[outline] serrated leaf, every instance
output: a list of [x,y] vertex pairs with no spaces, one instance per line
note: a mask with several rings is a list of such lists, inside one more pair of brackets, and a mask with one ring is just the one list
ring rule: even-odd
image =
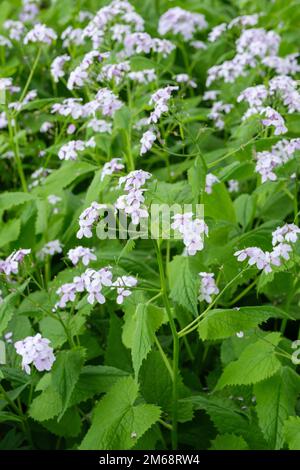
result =
[[35,199],[35,196],[31,194],[19,192],[5,192],[7,193],[2,193],[0,196],[0,212],[3,212],[4,210],[8,210],[15,206],[20,205],[26,202],[31,201]]
[[151,304],[147,305],[148,304],[139,303],[136,308],[133,314],[126,314],[123,338],[126,342],[126,346],[130,348],[134,372],[137,377],[142,363],[150,351],[155,339],[155,333],[164,321],[164,310]]
[[25,289],[29,282],[29,280],[27,280],[20,286],[18,286],[18,290],[13,292],[12,292],[6,296],[0,305],[0,336],[3,333],[12,317],[13,317],[14,311],[14,304],[16,300],[17,300],[19,296]]
[[83,368],[74,389],[70,400],[70,404],[73,405],[80,403],[94,396],[108,391],[115,382],[121,378],[127,376],[128,373],[114,367],[106,366],[99,365],[99,366],[88,365]]
[[169,265],[170,275],[170,296],[172,300],[182,306],[195,315],[197,314],[197,302],[199,283],[199,279],[191,269],[189,257],[179,256],[175,256]]
[[223,339],[233,335],[240,331],[245,331],[256,327],[270,318],[285,318],[286,316],[284,312],[276,307],[263,305],[263,306],[240,307],[239,309],[216,309],[209,311],[200,323],[198,329],[201,340],[214,340]]
[[53,434],[62,437],[76,437],[80,433],[81,429],[81,419],[79,414],[76,408],[69,408],[62,417],[60,421],[54,418],[53,420],[43,421],[42,425],[49,431]]
[[293,416],[284,422],[284,436],[290,450],[300,450],[300,417],[296,415],[296,417]]
[[51,385],[32,401],[29,411],[29,415],[36,421],[43,421],[51,419],[56,416],[61,412],[62,406],[62,400],[60,394],[56,391],[52,385]]
[[211,446],[210,450],[245,450],[249,449],[249,448],[242,436],[238,436],[233,434],[222,434],[224,435],[219,435],[211,442]]
[[238,360],[230,363],[226,366],[217,384],[216,389],[221,389],[226,386],[235,385],[248,385],[256,383],[266,379],[275,374],[281,368],[281,363],[275,355],[275,346],[277,346],[281,338],[280,333],[273,332],[261,339],[245,348]]
[[2,224],[1,223],[0,232],[1,230],[0,247],[2,247],[9,243],[18,239],[20,232],[21,227],[21,223],[20,219],[12,219]]
[[79,378],[80,373],[83,366],[84,358],[83,349],[75,349],[68,351],[62,351],[57,357],[52,370],[52,384],[59,395],[62,403],[62,408],[60,411],[59,419],[62,417],[68,406],[74,388]]
[[281,448],[284,442],[283,429],[284,421],[290,416],[295,415],[295,407],[297,398],[300,392],[300,377],[290,367],[283,367],[280,371],[268,379],[255,385],[254,388],[254,394],[256,398],[256,410],[258,417],[260,426],[271,449],[277,450]]
[[110,390],[102,400],[96,405],[91,426],[80,446],[80,449],[87,450],[116,450],[120,449],[125,450],[130,449],[135,445],[138,440],[152,425],[156,423],[160,416],[160,408],[154,405],[144,404],[135,405],[138,395],[138,384],[130,377],[120,379]]

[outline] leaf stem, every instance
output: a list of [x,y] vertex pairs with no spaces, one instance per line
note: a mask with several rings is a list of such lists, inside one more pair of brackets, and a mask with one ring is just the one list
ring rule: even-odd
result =
[[172,392],[172,429],[171,433],[172,439],[172,449],[176,451],[178,444],[178,434],[177,430],[178,426],[178,376],[179,354],[179,338],[176,327],[174,319],[172,314],[168,296],[166,279],[164,269],[163,261],[161,252],[160,247],[158,242],[154,242],[156,251],[158,266],[159,268],[160,280],[163,298],[164,303],[168,317],[172,335],[173,341],[173,366],[172,373],[173,377]]

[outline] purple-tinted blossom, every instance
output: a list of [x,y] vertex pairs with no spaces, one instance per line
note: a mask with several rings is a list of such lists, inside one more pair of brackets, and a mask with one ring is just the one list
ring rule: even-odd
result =
[[77,265],[81,259],[84,266],[88,266],[91,261],[95,261],[97,258],[95,254],[94,253],[94,249],[93,249],[86,247],[80,246],[78,246],[73,249],[70,249],[67,254],[68,257],[73,264],[73,265]]
[[50,340],[42,337],[40,333],[39,333],[34,336],[29,336],[22,340],[18,341],[14,344],[17,354],[22,355],[22,369],[28,374],[30,374],[30,364],[33,364],[38,371],[50,371],[55,360],[55,357],[53,353],[53,349],[50,345]]
[[115,279],[117,280],[113,282],[113,286],[116,287],[117,293],[117,304],[123,304],[124,299],[132,294],[132,292],[131,288],[136,286],[138,281],[135,277],[131,276],[122,276]]
[[220,182],[220,181],[214,174],[210,173],[209,172],[206,176],[205,185],[205,191],[207,194],[211,194],[212,193],[212,189],[213,185]]
[[18,250],[13,252],[4,260],[0,260],[0,273],[4,273],[6,276],[10,276],[12,274],[18,274],[19,269],[19,265],[23,260],[25,256],[31,253],[31,249],[20,249]]
[[45,244],[38,254],[38,257],[42,260],[47,256],[53,256],[53,255],[62,253],[62,245],[60,241],[58,240],[54,240]]
[[219,293],[219,290],[216,284],[214,277],[214,273],[202,272],[199,273],[200,278],[200,282],[199,299],[201,301],[205,300],[208,304],[212,302],[212,295],[215,295]]
[[180,35],[186,41],[191,40],[196,32],[205,29],[207,25],[204,15],[190,12],[179,7],[175,7],[168,10],[160,17],[159,22],[158,28],[159,34],[164,35],[171,33],[176,35]]
[[52,62],[50,68],[50,72],[53,78],[54,82],[58,82],[60,78],[64,77],[65,73],[63,69],[66,62],[70,61],[70,56],[66,54],[63,55],[59,56],[57,56]]
[[113,159],[103,165],[102,171],[101,174],[101,181],[103,180],[106,175],[111,175],[115,173],[117,173],[121,171],[125,168],[123,163],[122,162],[121,158],[113,158]]
[[50,45],[51,43],[57,39],[57,35],[54,30],[50,28],[43,24],[38,23],[34,25],[34,26],[26,35],[24,38],[24,44],[33,43],[42,43]]
[[106,209],[107,205],[99,204],[96,202],[92,202],[92,204],[82,212],[79,218],[79,224],[80,228],[76,235],[80,239],[84,237],[88,238],[92,238],[92,228],[97,221],[98,223],[100,216],[100,210]]

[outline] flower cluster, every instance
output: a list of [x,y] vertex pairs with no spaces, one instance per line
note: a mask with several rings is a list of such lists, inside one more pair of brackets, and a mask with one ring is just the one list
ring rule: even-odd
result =
[[208,36],[208,40],[211,42],[216,42],[223,33],[234,28],[235,27],[240,27],[244,29],[247,27],[252,26],[250,27],[255,26],[258,22],[259,18],[259,14],[255,14],[251,15],[247,15],[239,16],[235,18],[227,24],[228,23],[222,23],[214,27],[210,32]]
[[12,274],[18,274],[19,270],[19,265],[23,260],[25,256],[31,253],[31,249],[20,249],[16,251],[11,253],[5,260],[0,260],[0,273],[4,273],[6,276],[10,276]]
[[80,64],[71,72],[67,84],[67,89],[72,90],[75,88],[80,88],[84,86],[87,81],[89,77],[89,69],[93,63],[95,59],[99,62],[101,62],[110,55],[106,53],[101,54],[96,50],[92,50],[86,54]]
[[143,204],[145,200],[143,194],[145,190],[143,187],[148,179],[152,176],[151,174],[142,170],[136,170],[131,172],[127,175],[119,178],[119,186],[122,186],[124,183],[124,189],[126,193],[120,196],[117,200],[115,204],[115,208],[123,211],[130,216],[134,225],[138,225],[141,219],[148,218],[149,215],[147,210]]
[[117,64],[108,64],[103,66],[100,73],[97,78],[97,81],[103,82],[107,81],[109,82],[111,81],[118,85],[121,83],[130,70],[130,65],[128,61],[124,61]]
[[171,224],[171,228],[179,232],[185,246],[185,251],[188,256],[194,256],[198,251],[202,251],[204,247],[204,235],[208,236],[208,228],[206,224],[203,220],[197,218],[193,219],[193,212],[181,214],[176,214],[172,217],[174,222]]
[[116,287],[117,294],[117,298],[116,300],[117,304],[123,304],[124,299],[132,294],[131,288],[136,286],[138,281],[135,277],[131,276],[119,276],[113,284],[114,287]]
[[133,71],[128,74],[129,79],[140,84],[146,84],[151,83],[157,80],[157,76],[155,70],[156,69],[143,69],[145,70],[137,71]]
[[63,69],[65,64],[69,61],[70,61],[70,56],[66,54],[59,56],[55,58],[51,64],[50,68],[50,72],[53,78],[54,82],[58,82],[60,78],[64,77],[65,73]]
[[100,218],[100,211],[107,208],[107,206],[102,204],[98,204],[95,200],[91,205],[82,212],[79,218],[79,224],[80,228],[77,233],[77,238],[82,239],[83,237],[90,238],[92,237],[92,228],[96,222],[98,222]]
[[86,141],[78,140],[73,140],[62,146],[58,152],[58,156],[60,160],[76,160],[78,156],[78,153],[83,151],[88,148],[94,148],[96,145],[94,138],[93,137]]
[[58,240],[54,240],[45,244],[38,254],[38,257],[43,260],[46,256],[53,256],[53,255],[62,253],[62,246],[60,241]]
[[236,54],[232,60],[228,60],[219,65],[215,65],[208,70],[207,86],[210,86],[215,80],[222,79],[227,83],[233,83],[236,79],[238,77],[246,75],[247,68],[252,68],[256,66],[259,60],[261,60],[268,56],[272,56],[277,55],[280,43],[280,36],[273,31],[267,31],[262,28],[255,29],[244,30],[236,42]]
[[81,259],[84,266],[88,266],[91,261],[95,261],[97,259],[95,253],[94,255],[94,250],[87,247],[79,246],[69,250],[67,254],[68,257],[73,264],[73,265],[77,265],[80,261]]
[[101,174],[101,179],[102,181],[105,177],[105,176],[120,172],[121,171],[125,168],[120,158],[114,158],[108,162],[106,162],[103,166]]
[[238,261],[243,261],[249,258],[248,261],[249,266],[255,265],[260,270],[262,270],[266,273],[272,273],[272,266],[276,266],[278,267],[282,265],[282,260],[288,261],[290,258],[290,253],[292,250],[291,244],[296,242],[300,232],[300,228],[293,224],[285,224],[285,225],[276,229],[272,234],[272,243],[273,247],[272,251],[264,251],[260,248],[256,247],[249,247],[238,251],[234,253]]
[[262,179],[262,183],[269,181],[277,181],[277,176],[274,170],[284,164],[288,161],[293,158],[296,151],[300,150],[300,138],[290,140],[284,139],[273,145],[270,151],[257,152],[256,157],[257,161],[255,169],[256,169],[256,172],[260,174]]
[[233,105],[231,104],[226,104],[221,101],[217,101],[215,102],[214,102],[208,115],[208,117],[214,121],[215,125],[218,129],[223,129],[225,125],[224,121],[223,116],[229,113],[233,107]]
[[18,341],[14,344],[16,351],[22,358],[22,369],[29,375],[31,371],[30,364],[33,364],[38,371],[50,371],[55,360],[55,357],[53,353],[53,349],[50,345],[50,340],[42,337],[40,333],[38,333],[34,336],[29,336],[22,340]]
[[212,302],[212,295],[215,295],[219,293],[219,290],[216,284],[214,277],[214,273],[202,272],[200,272],[199,275],[201,280],[200,285],[199,296],[199,300],[201,301],[205,300],[208,304]]
[[206,176],[205,187],[205,191],[207,194],[211,194],[212,192],[212,186],[215,184],[220,182],[220,180],[214,174],[210,173],[209,172]]
[[34,26],[26,35],[24,38],[24,44],[33,43],[42,43],[50,45],[51,43],[57,39],[57,35],[54,30],[50,28],[43,24],[38,23],[34,25]]
[[125,298],[131,295],[131,288],[137,284],[137,279],[131,276],[122,276],[113,281],[112,267],[108,266],[100,269],[101,270],[95,270],[88,268],[82,275],[74,277],[72,282],[64,284],[57,290],[57,293],[60,298],[54,308],[54,310],[58,308],[65,308],[69,302],[74,302],[77,294],[83,293],[87,294],[87,302],[92,305],[96,302],[100,304],[104,304],[106,300],[103,290],[105,287],[117,292],[117,303],[122,304]]
[[175,7],[168,10],[161,16],[159,21],[158,30],[159,34],[164,35],[171,33],[176,35],[180,35],[185,41],[191,40],[196,32],[205,29],[207,25],[204,15],[187,11],[179,7]]

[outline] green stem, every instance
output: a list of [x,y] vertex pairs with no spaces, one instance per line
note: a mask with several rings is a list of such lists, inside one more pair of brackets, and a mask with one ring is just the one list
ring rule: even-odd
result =
[[25,97],[31,82],[36,68],[40,58],[41,52],[41,48],[39,48],[35,59],[29,75],[24,88],[20,97],[19,102],[23,103],[22,102],[24,98]]
[[28,189],[26,180],[22,164],[22,161],[20,156],[18,140],[16,129],[16,118],[14,118],[14,126],[12,123],[10,112],[6,102],[6,115],[8,124],[9,136],[10,145],[13,151],[15,159],[17,170],[21,183],[23,192],[28,192]]
[[245,269],[238,273],[224,288],[215,298],[209,305],[203,313],[202,313],[195,319],[184,328],[178,332],[178,334],[179,338],[183,337],[198,328],[198,325],[200,321],[212,308],[218,301],[222,296],[227,289],[243,274],[250,268],[245,268]]
[[171,433],[172,439],[172,449],[176,451],[178,444],[178,434],[177,430],[178,426],[178,376],[179,354],[179,338],[169,302],[167,288],[167,284],[164,270],[163,261],[160,248],[158,242],[155,242],[155,246],[159,270],[161,287],[162,291],[163,299],[167,314],[171,330],[173,341],[173,366],[172,373],[173,377],[172,392],[172,429]]

